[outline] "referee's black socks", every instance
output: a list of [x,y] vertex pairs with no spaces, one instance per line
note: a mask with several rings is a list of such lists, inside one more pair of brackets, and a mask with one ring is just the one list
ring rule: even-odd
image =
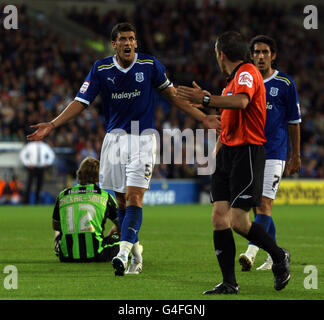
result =
[[235,286],[237,285],[234,268],[235,263],[235,259],[236,249],[232,231],[230,228],[223,230],[214,230],[213,237],[214,242],[214,246],[217,257],[221,270],[223,277],[223,281]]
[[282,249],[276,245],[275,241],[273,239],[265,230],[262,226],[257,223],[253,222],[252,221],[252,225],[246,238],[254,244],[269,253],[274,263],[278,263],[282,261],[284,259],[285,255]]

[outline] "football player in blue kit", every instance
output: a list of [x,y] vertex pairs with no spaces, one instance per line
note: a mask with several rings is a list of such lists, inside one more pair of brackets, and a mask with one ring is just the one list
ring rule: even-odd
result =
[[[288,144],[288,134],[291,142],[290,158],[287,164],[286,174],[291,175],[299,171],[301,166],[300,149],[300,128],[301,116],[297,92],[295,84],[292,78],[288,75],[274,68],[273,63],[277,56],[277,50],[275,40],[265,35],[260,35],[253,38],[250,43],[250,48],[251,58],[260,71],[263,77],[266,90],[267,110],[265,132],[267,143],[265,144],[266,154],[266,161],[264,175],[263,193],[261,206],[254,209],[255,217],[255,222],[261,224],[270,235],[276,240],[276,231],[272,216],[272,212],[273,202],[276,196],[285,167]],[[239,256],[239,262],[242,267],[242,271],[250,271],[254,263],[259,248],[250,242],[247,251]],[[256,270],[271,270],[272,264],[272,260],[269,254],[267,260]]]
[[[51,122],[41,123],[31,126],[37,130],[26,138],[30,140],[41,140],[55,128],[75,117],[91,104],[99,93],[101,94],[106,133],[101,150],[99,183],[101,188],[114,191],[118,205],[118,215],[121,232],[120,251],[112,261],[116,275],[122,276],[126,273],[131,274],[139,274],[142,270],[142,256],[138,236],[142,222],[142,206],[144,194],[149,187],[155,161],[156,145],[155,136],[151,129],[154,129],[154,90],[156,90],[166,98],[174,105],[199,121],[203,121],[205,114],[176,96],[176,89],[167,77],[165,68],[155,57],[141,53],[137,53],[136,31],[133,25],[126,23],[121,23],[114,26],[111,33],[111,42],[116,55],[97,60],[94,64],[74,100]],[[128,265],[128,255],[133,254],[129,267]]]

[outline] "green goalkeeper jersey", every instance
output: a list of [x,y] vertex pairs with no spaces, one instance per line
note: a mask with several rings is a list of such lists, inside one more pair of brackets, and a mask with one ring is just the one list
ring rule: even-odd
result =
[[117,220],[117,205],[113,197],[106,191],[93,184],[87,185],[78,185],[64,190],[59,194],[57,198],[53,215],[53,220],[59,221],[61,226],[61,233],[60,250],[63,257],[75,260],[84,260],[91,259],[101,253],[105,246],[103,245],[104,229],[107,217],[114,222]]

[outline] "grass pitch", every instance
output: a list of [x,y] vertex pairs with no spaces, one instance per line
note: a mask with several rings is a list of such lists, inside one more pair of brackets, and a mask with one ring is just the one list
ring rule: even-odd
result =
[[[178,205],[168,206],[145,207],[142,228],[140,234],[140,240],[144,247],[144,259],[143,272],[139,275],[127,275],[115,278],[111,263],[59,263],[53,252],[53,232],[51,228],[53,206],[0,206],[0,299],[20,300],[31,299],[54,300],[58,299],[153,300],[271,300],[276,299],[315,300],[324,298],[324,206],[274,206],[273,215],[276,224],[278,245],[291,250],[291,281],[284,290],[277,292],[273,287],[273,276],[271,271],[261,271],[241,272],[237,261],[238,255],[246,249],[247,241],[235,233],[236,247],[236,270],[237,280],[241,288],[240,294],[236,296],[205,296],[201,293],[221,282],[221,275],[213,248],[210,205]],[[9,290],[4,288],[4,282],[7,275],[3,269],[8,265],[14,265],[18,271],[18,288]],[[305,289],[304,284],[305,278],[310,274],[304,273],[304,268],[311,264],[317,268],[317,289]],[[260,251],[255,262],[256,267],[263,263],[266,256],[266,252]]]

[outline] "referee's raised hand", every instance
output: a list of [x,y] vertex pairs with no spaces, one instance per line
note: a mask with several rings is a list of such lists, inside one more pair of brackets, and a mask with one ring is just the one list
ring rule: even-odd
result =
[[193,103],[201,103],[204,95],[204,91],[195,83],[197,82],[193,82],[193,89],[192,87],[182,86],[178,86],[177,91],[177,96],[182,99],[185,100],[189,101]]

